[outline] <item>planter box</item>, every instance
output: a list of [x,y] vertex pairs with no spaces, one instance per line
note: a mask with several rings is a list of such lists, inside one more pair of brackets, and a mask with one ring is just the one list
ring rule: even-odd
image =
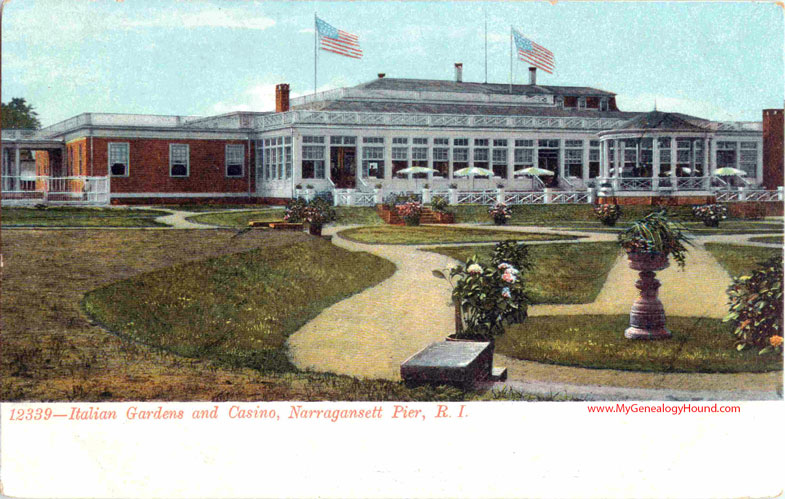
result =
[[[493,345],[489,342],[461,341],[444,341],[431,344],[405,361],[401,366],[401,377],[408,386],[415,386],[424,384],[439,385],[451,385],[463,388],[471,388],[476,382],[489,381],[493,379],[495,374],[492,367],[493,355]],[[497,377],[501,379],[506,378],[506,371],[498,371]]]

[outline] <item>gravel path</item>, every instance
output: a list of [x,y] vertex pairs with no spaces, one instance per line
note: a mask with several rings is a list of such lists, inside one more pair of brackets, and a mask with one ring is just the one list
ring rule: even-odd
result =
[[[431,245],[415,246],[373,245],[351,242],[339,237],[333,237],[334,244],[353,251],[366,251],[392,261],[398,269],[389,280],[330,307],[290,337],[289,344],[293,362],[300,368],[371,378],[399,379],[400,363],[432,342],[441,340],[453,327],[449,284],[432,276],[430,271],[456,265],[455,261],[445,256],[418,250]],[[679,373],[650,373],[577,368],[522,361],[496,355],[495,365],[509,368],[509,380],[505,385],[528,393],[561,394],[588,399],[712,400],[779,399],[782,373],[697,374]],[[674,315],[720,317],[725,313],[725,289],[730,283],[730,277],[702,246],[701,239],[688,255],[686,271],[680,271],[676,265],[657,274],[663,283],[661,294],[666,311]],[[607,281],[594,303],[581,305],[543,305],[530,307],[530,315],[579,314],[597,313],[625,314],[637,295],[634,285],[636,273],[629,269],[624,258],[620,257],[610,272]],[[537,227],[506,227],[510,231],[581,235],[587,238],[562,244],[615,240],[615,235],[581,233]],[[325,228],[325,234],[333,235],[348,227]],[[730,236],[735,241],[744,241],[746,236]]]

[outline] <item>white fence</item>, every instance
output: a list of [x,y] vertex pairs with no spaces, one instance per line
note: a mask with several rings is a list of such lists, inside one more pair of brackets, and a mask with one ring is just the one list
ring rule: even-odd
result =
[[725,191],[718,191],[716,195],[717,202],[745,201],[756,202],[760,202],[783,201],[783,190],[727,190]]
[[109,205],[110,197],[109,177],[86,177],[82,176],[74,177],[24,176],[3,176],[2,183],[2,204],[7,205],[25,205],[41,203],[60,204]]

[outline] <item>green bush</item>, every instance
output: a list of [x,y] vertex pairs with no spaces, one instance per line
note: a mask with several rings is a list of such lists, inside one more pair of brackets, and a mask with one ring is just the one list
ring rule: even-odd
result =
[[291,223],[302,223],[305,219],[305,210],[309,204],[303,198],[296,198],[288,202],[285,209],[284,221]]
[[521,271],[527,271],[533,269],[533,264],[530,258],[529,247],[525,244],[520,244],[515,241],[502,241],[495,245],[491,259],[492,266],[497,266],[503,263],[508,263],[514,267]]
[[760,354],[783,351],[783,263],[781,257],[774,257],[760,264],[760,268],[752,272],[751,275],[735,278],[732,285],[726,290],[729,297],[730,311],[723,321],[732,323],[734,327],[733,333],[736,337],[736,348],[740,351],[746,348],[760,348]]
[[431,207],[432,211],[442,213],[447,213],[447,209],[449,205],[449,201],[447,197],[439,195],[436,195],[432,197],[431,203]]

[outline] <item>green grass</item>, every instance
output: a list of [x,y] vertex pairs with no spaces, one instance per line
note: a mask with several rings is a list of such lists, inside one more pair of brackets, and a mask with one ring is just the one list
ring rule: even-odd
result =
[[282,209],[265,209],[261,210],[237,211],[227,211],[208,213],[187,217],[187,220],[191,222],[217,226],[221,227],[240,228],[247,227],[250,221],[259,221],[263,222],[274,221],[283,221],[284,212]]
[[[529,247],[530,257],[535,267],[525,275],[529,297],[534,304],[550,303],[563,304],[591,303],[599,293],[612,266],[619,252],[617,243],[604,242],[599,243],[533,245]],[[493,246],[482,246],[468,247],[427,248],[425,250],[436,252],[463,262],[476,253],[482,261],[489,261],[492,253]]]
[[683,317],[668,317],[668,327],[674,338],[658,341],[635,341],[624,338],[623,334],[629,323],[629,316],[582,315],[578,316],[541,316],[528,318],[523,324],[513,326],[496,342],[496,352],[515,358],[555,364],[594,368],[662,372],[762,372],[782,369],[782,355],[759,355],[753,351],[736,351],[730,325],[715,319]]
[[287,337],[325,308],[389,277],[396,269],[392,263],[367,253],[351,252],[335,247],[322,239],[305,237],[300,241],[273,251],[257,250],[167,268],[113,284],[88,293],[84,300],[84,308],[92,316],[112,330],[145,344],[161,348],[185,357],[204,358],[233,366],[280,372],[294,370],[286,356],[285,343]]
[[223,204],[205,203],[201,204],[195,203],[185,203],[181,204],[172,204],[152,205],[151,208],[169,209],[181,211],[185,211],[197,213],[216,212],[241,209],[246,210],[261,210],[272,206],[261,204]]
[[167,212],[152,210],[134,210],[123,208],[46,207],[48,208],[2,208],[0,223],[5,227],[165,227],[166,225],[153,221],[157,217],[167,215]]
[[722,243],[706,243],[705,247],[720,264],[731,276],[736,277],[744,275],[748,275],[754,270],[758,270],[758,264],[773,257],[778,257],[782,258],[782,249],[778,248],[773,248],[737,245]]
[[[283,221],[284,212],[282,208],[275,209],[253,210],[234,212],[217,212],[191,216],[186,219],[192,222],[213,225],[222,227],[241,228],[246,227],[250,221]],[[379,225],[383,223],[373,207],[352,207],[343,206],[335,207],[336,217],[335,225]]]
[[532,241],[551,240],[569,240],[577,237],[535,233],[526,233],[496,230],[435,226],[404,226],[382,225],[381,226],[353,228],[340,232],[340,236],[352,241],[371,244],[402,244],[406,245],[423,244],[491,242],[506,240]]
[[749,239],[750,242],[765,243],[774,244],[778,244],[783,245],[783,236],[781,235],[779,236],[768,236],[754,237]]
[[[594,222],[598,227],[602,227],[595,216],[592,205],[582,204],[550,204],[546,205],[519,205],[511,206],[512,216],[508,223],[516,225],[557,225],[563,222]],[[449,206],[449,211],[455,213],[456,223],[492,223],[488,213],[488,206],[476,205]],[[651,206],[623,206],[620,222],[632,222],[659,208]],[[670,207],[668,212],[688,221],[692,216],[691,207]]]

